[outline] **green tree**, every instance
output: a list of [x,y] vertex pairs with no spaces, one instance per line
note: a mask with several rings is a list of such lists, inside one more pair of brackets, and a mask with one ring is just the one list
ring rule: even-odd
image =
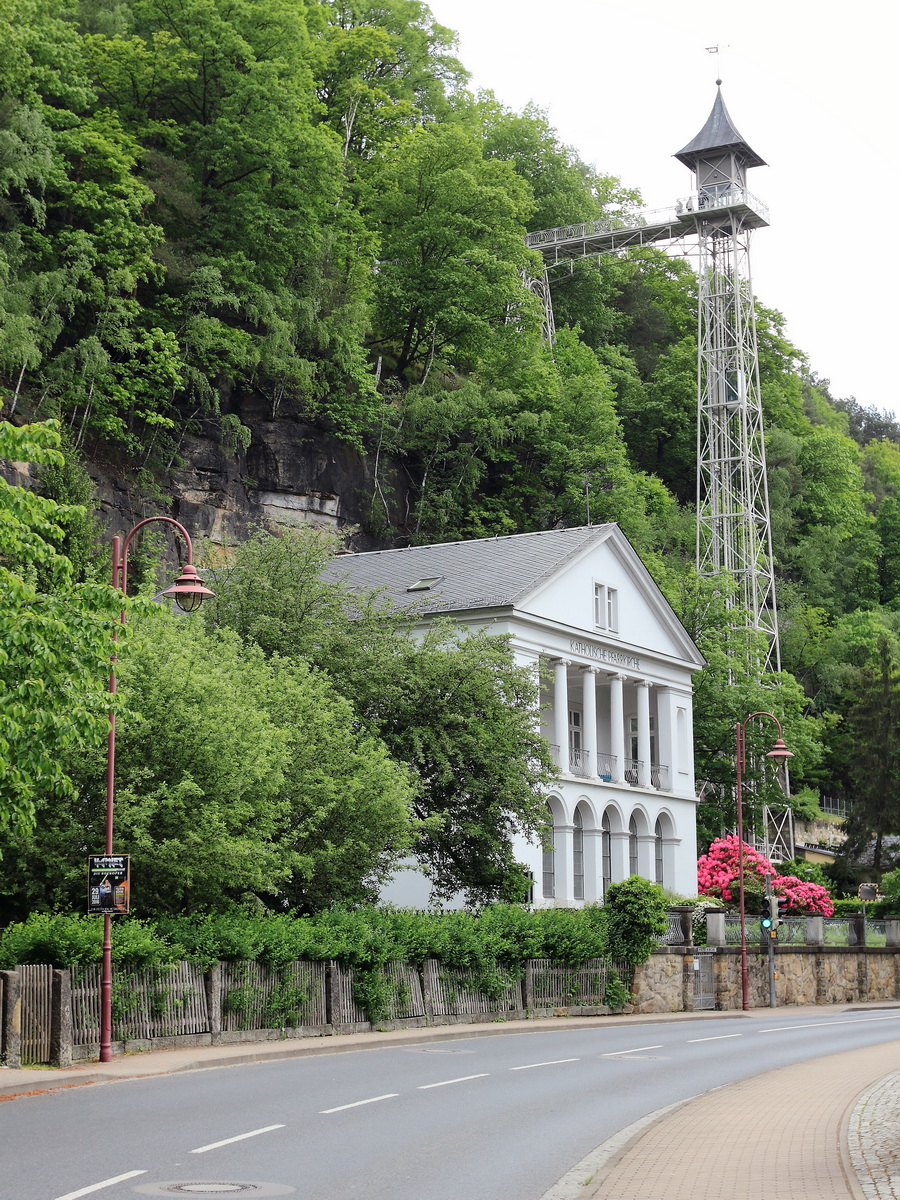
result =
[[[372,900],[379,884],[411,844],[410,781],[376,737],[361,735],[350,705],[337,694],[325,676],[301,662],[266,656],[228,630],[206,632],[201,624],[158,611],[133,624],[127,654],[119,669],[119,690],[124,706],[118,721],[115,847],[132,855],[134,909],[141,914],[187,911],[218,911],[249,895],[273,907],[314,911],[336,903]],[[83,888],[84,854],[103,845],[105,760],[102,753],[88,751],[66,757],[77,786],[63,801],[38,797],[36,828],[9,837],[0,887],[6,917],[30,910],[78,906]]]
[[527,187],[508,164],[484,159],[482,147],[474,135],[458,125],[434,125],[412,131],[373,183],[373,203],[382,242],[376,284],[376,347],[391,351],[400,376],[414,363],[423,368],[438,354],[461,367],[474,366],[494,338],[522,323],[536,328],[537,306],[519,278],[523,269],[537,270],[535,258],[523,243],[524,223],[531,203]]
[[852,787],[853,803],[845,823],[847,838],[843,853],[859,858],[873,842],[872,865],[877,873],[885,868],[884,838],[900,831],[900,666],[895,645],[885,636],[879,640],[877,663],[860,671],[853,704],[847,712],[844,724],[845,744],[848,750],[848,772]]
[[[8,825],[27,831],[33,824],[36,802],[71,794],[72,786],[67,764],[74,749],[101,747],[106,735],[112,624],[122,607],[116,592],[100,583],[75,582],[72,564],[57,548],[64,540],[66,526],[85,517],[84,509],[63,505],[27,489],[13,486],[0,476],[0,829]],[[0,421],[0,460],[63,466],[59,434],[54,423],[17,427]]]
[[547,744],[534,728],[536,684],[529,672],[516,666],[506,640],[481,633],[463,638],[453,626],[433,625],[424,636],[414,638],[408,617],[386,610],[375,598],[345,593],[327,581],[327,562],[334,543],[319,534],[293,530],[278,538],[259,536],[236,551],[206,619],[234,629],[272,655],[308,659],[352,705],[362,728],[385,744],[393,759],[410,771],[415,783],[413,811],[420,824],[416,850],[439,894],[465,889],[473,899],[522,898],[527,890],[523,868],[515,862],[511,842],[516,832],[540,836],[546,823],[544,796],[554,773]]

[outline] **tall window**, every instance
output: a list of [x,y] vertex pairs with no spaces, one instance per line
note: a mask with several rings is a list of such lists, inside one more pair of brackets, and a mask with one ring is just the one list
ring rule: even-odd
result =
[[604,584],[594,584],[594,623],[597,628],[613,633],[618,632],[618,607],[617,590]]
[[573,889],[574,899],[584,900],[584,842],[583,821],[580,809],[576,808],[573,821]]
[[612,881],[611,856],[611,833],[608,813],[604,813],[602,820],[601,835],[602,879],[602,885],[604,896],[609,885]]
[[[631,758],[636,761],[639,757],[638,744],[638,721],[637,717],[632,717],[629,722],[630,734]],[[650,717],[650,759],[652,765],[656,765],[657,761],[656,741],[655,732],[655,718],[652,714]]]
[[661,886],[664,884],[663,834],[661,821],[657,819],[655,826],[655,882]]
[[[543,882],[542,893],[544,898],[555,898],[555,828],[551,827],[548,844],[543,851]],[[553,817],[551,811],[550,816],[552,824]]]
[[637,825],[634,816],[632,816],[629,823],[629,871],[630,875],[638,875],[638,846]]

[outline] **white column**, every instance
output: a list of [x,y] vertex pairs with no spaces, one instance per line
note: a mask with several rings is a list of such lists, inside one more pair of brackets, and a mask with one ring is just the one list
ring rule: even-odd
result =
[[648,787],[650,783],[650,717],[649,690],[652,685],[646,680],[636,680],[638,743],[638,758],[640,762],[638,769],[638,782],[641,787]]
[[558,765],[562,771],[569,771],[568,729],[569,725],[568,704],[567,669],[570,661],[563,658],[552,659],[554,670],[554,708],[553,715],[554,741],[558,748]]
[[555,828],[555,888],[554,907],[571,907],[574,896],[573,873],[573,839],[574,827],[570,824],[565,825],[557,824]]
[[610,675],[610,735],[611,753],[615,758],[613,773],[614,778],[619,781],[624,780],[625,758],[624,694],[623,687],[625,677],[619,674]]
[[596,703],[596,682],[597,668],[592,666],[580,667],[582,674],[583,708],[583,728],[584,748],[587,758],[585,775],[594,779],[598,773],[598,749]]
[[602,863],[601,829],[597,828],[585,828],[583,832],[584,870],[584,898],[586,902],[599,901],[602,897],[601,879]]
[[517,665],[525,667],[531,674],[536,690],[536,697],[533,710],[534,720],[534,728],[539,735],[542,730],[541,694],[541,658],[539,652],[515,647],[514,652],[514,659]]
[[668,687],[659,687],[656,692],[656,728],[658,759],[660,765],[667,767],[668,775],[661,771],[660,780],[664,790],[672,790],[677,779],[678,767],[677,743],[675,725],[675,708],[672,689]]
[[655,834],[638,834],[638,874],[651,882],[655,881],[655,855],[656,843]]
[[625,831],[611,832],[610,837],[611,859],[611,882],[621,882],[630,876],[629,861],[629,832]]

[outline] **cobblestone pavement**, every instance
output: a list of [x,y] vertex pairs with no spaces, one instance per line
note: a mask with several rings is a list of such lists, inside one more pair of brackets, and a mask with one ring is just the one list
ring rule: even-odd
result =
[[597,1149],[546,1194],[546,1200],[750,1200],[900,1200],[900,1040],[793,1065],[717,1089],[644,1120]]
[[849,1118],[847,1136],[849,1158],[858,1178],[863,1194],[871,1200],[900,1200],[900,1072],[895,1072],[874,1083],[857,1101]]

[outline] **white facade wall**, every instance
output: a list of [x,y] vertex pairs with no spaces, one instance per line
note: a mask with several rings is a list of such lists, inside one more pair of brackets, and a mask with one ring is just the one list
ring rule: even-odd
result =
[[[696,815],[691,708],[692,674],[703,661],[625,540],[610,539],[571,563],[510,609],[453,613],[460,625],[509,635],[516,661],[539,674],[542,700],[534,720],[553,747],[560,774],[548,800],[555,832],[552,853],[520,836],[515,854],[532,872],[534,906],[576,906],[603,898],[604,886],[637,873],[687,897],[696,894]],[[427,883],[412,870],[400,873],[383,893],[392,903],[419,907],[427,905]]]

